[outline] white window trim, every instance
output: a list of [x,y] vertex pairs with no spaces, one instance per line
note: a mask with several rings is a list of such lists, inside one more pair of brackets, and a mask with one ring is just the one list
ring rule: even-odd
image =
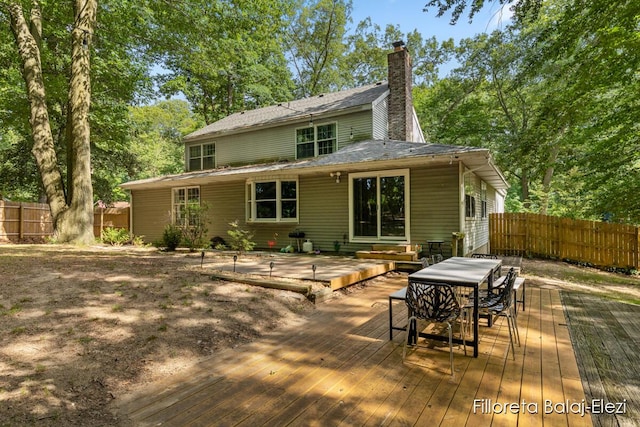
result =
[[[477,205],[478,198],[477,195],[475,183],[473,181],[473,175],[468,170],[464,177],[464,181],[463,185],[464,189],[464,214],[465,220],[471,221],[476,219],[478,214]],[[471,197],[473,201],[472,210],[473,216],[467,216],[467,196]]]
[[[204,146],[208,145],[212,145],[214,149],[214,156],[206,156],[207,157],[213,157],[214,161],[213,168],[215,169],[217,166],[217,149],[215,141],[211,142],[205,142],[197,144],[193,144],[186,147],[186,171],[196,171],[205,170],[203,164],[205,156],[204,156]],[[192,147],[196,147],[199,146],[201,154],[199,158],[200,162],[200,169],[191,169],[190,166],[191,161],[190,150]]]
[[[335,145],[332,153],[335,153],[338,149],[338,121],[333,122],[329,122],[315,123],[311,126],[304,126],[298,127],[294,129],[294,136],[295,146],[294,150],[295,158],[298,159],[298,152],[297,131],[303,129],[307,129],[313,126],[314,132],[314,153],[313,157],[304,157],[300,159],[305,159],[314,158],[320,156],[319,152],[318,135],[318,126],[324,126],[334,124],[335,126]],[[328,154],[322,154],[323,156]]]
[[188,202],[188,195],[189,189],[198,189],[198,204],[201,204],[202,197],[201,190],[200,186],[187,186],[185,187],[175,187],[171,188],[171,224],[183,227],[187,225],[180,224],[176,224],[176,212],[175,208],[176,204],[175,195],[177,190],[185,190],[185,207]]
[[480,204],[480,215],[481,219],[486,219],[488,218],[489,210],[487,196],[487,184],[483,181],[481,181]]
[[[272,178],[268,177],[247,179],[245,189],[245,218],[248,223],[298,223],[300,214],[299,208],[300,192],[298,176],[292,177],[284,177]],[[255,198],[255,183],[267,183],[269,182],[276,182],[276,218],[257,218],[257,206]],[[282,218],[282,202],[281,183],[292,181],[296,183],[296,218]]]
[[[411,242],[410,193],[410,169],[396,169],[394,170],[384,170],[354,173],[349,173],[349,236],[350,242],[357,243],[403,242]],[[377,208],[378,222],[378,238],[354,236],[355,232],[353,222],[354,222],[353,185],[354,179],[365,177],[372,177],[373,175],[378,178],[390,176],[404,176],[405,180],[405,236],[391,237],[393,236],[380,236],[381,218],[381,212],[379,203]],[[380,189],[378,185],[378,198]]]

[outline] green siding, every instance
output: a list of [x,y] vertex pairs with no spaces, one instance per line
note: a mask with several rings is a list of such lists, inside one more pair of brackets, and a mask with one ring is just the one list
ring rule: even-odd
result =
[[[334,250],[333,242],[337,240],[342,243],[344,234],[348,234],[348,181],[345,177],[339,184],[327,174],[304,176],[299,177],[299,216],[299,222],[295,224],[287,223],[276,224],[270,223],[250,223],[246,226],[254,232],[254,238],[259,248],[268,248],[268,240],[273,240],[274,233],[278,233],[277,247],[282,248],[290,243],[295,245],[296,241],[288,237],[289,233],[295,230],[299,230],[305,232],[305,238],[313,242],[314,248],[325,252]],[[341,250],[352,252],[369,246],[347,244],[342,246]]]
[[236,181],[223,183],[205,185],[201,186],[201,202],[206,203],[208,207],[208,214],[210,222],[208,225],[208,237],[219,236],[227,241],[227,230],[230,228],[228,223],[238,220],[242,227],[245,223],[245,212],[244,208],[245,198],[245,181]]
[[165,226],[170,223],[171,211],[171,189],[160,189],[156,190],[136,190],[132,191],[132,221],[133,231],[135,235],[143,237],[144,241],[150,243],[158,240],[162,238],[163,231]]
[[349,225],[348,198],[348,190],[349,182],[346,176],[342,177],[341,182],[337,183],[328,174],[301,179],[300,212],[301,216],[300,227],[314,243],[314,247],[324,251],[334,251],[333,242],[337,240],[343,244],[343,236],[346,235],[347,245],[342,246],[341,250],[354,251],[361,247],[356,245],[352,246],[348,244]]
[[450,244],[453,232],[459,231],[458,175],[458,167],[455,163],[449,166],[431,167],[411,170],[411,244],[421,244],[425,247],[428,240],[444,240],[445,251],[450,251]]
[[[297,128],[308,127],[308,119],[294,124],[264,129],[211,139],[216,143],[216,161],[217,167],[260,163],[295,159],[296,151],[295,137]],[[319,117],[313,119],[314,125],[319,125],[325,123],[337,123],[337,137],[338,149],[350,143],[372,138],[373,132],[371,122],[371,110],[365,110],[341,116],[323,118]],[[187,152],[189,144],[185,148],[185,157]],[[193,144],[201,144],[204,142],[200,141]],[[353,140],[350,136],[353,131]]]
[[[333,241],[341,242],[341,251],[348,252],[371,248],[371,243],[344,243],[344,236],[349,234],[349,176],[345,173],[338,184],[327,173],[299,176],[298,181],[299,223],[247,223],[245,219],[245,194],[246,180],[241,180],[201,186],[201,200],[209,205],[210,223],[208,229],[208,237],[219,236],[227,240],[228,223],[238,219],[242,227],[253,232],[258,249],[267,249],[277,233],[277,249],[296,242],[287,235],[297,229],[305,232],[307,238],[313,242],[315,248],[324,252],[333,251]],[[459,231],[458,169],[456,164],[449,166],[415,168],[410,171],[410,229],[411,243],[425,245],[428,240],[442,240],[446,242],[445,248],[449,250],[452,232]],[[148,242],[159,239],[165,226],[169,220],[171,189],[133,191],[134,231],[143,235]],[[494,204],[490,200],[489,205],[490,212]]]
[[474,189],[474,193],[476,202],[476,216],[472,219],[465,219],[465,254],[469,254],[475,252],[481,252],[486,249],[489,242],[489,223],[488,216],[496,211],[496,190],[488,184],[486,185],[487,205],[487,218],[481,218],[481,190],[482,180],[476,175],[471,172],[471,183]]

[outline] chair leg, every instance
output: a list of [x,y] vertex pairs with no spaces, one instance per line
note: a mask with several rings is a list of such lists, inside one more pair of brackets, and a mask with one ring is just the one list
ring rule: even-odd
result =
[[[519,329],[517,323],[517,316],[518,315],[512,317],[512,318],[514,329],[515,330],[518,344],[518,346],[521,346],[521,343],[519,333]],[[517,312],[517,306],[515,306],[511,309],[516,312]]]
[[417,324],[416,326],[417,319],[414,317],[409,317],[407,325],[407,334],[406,338],[404,342],[402,358],[403,362],[404,362],[406,356],[407,346],[412,344],[416,344],[418,338],[413,335],[417,330]]
[[450,322],[447,322],[449,337],[450,360],[450,366],[452,379],[454,376],[454,372],[453,351],[453,335],[452,326]]
[[463,347],[465,356],[467,356],[466,343],[466,324],[465,317],[467,317],[463,315],[463,317],[461,319],[461,323],[460,327],[461,331],[461,336],[463,343]]
[[511,317],[509,313],[505,313],[505,314],[507,318],[509,335],[510,341],[510,345],[511,347],[513,360],[515,360],[515,348],[513,342],[512,326]]

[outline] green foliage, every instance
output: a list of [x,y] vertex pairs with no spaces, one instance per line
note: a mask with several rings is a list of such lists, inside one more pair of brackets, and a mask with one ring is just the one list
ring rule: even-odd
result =
[[155,4],[154,12],[157,16],[157,33],[154,37],[153,50],[164,60],[163,67],[165,72],[157,78],[162,93],[168,96],[182,93],[208,124],[234,112],[271,104],[289,99],[292,87],[290,73],[281,47],[284,30],[293,6],[293,0],[235,0],[232,6],[226,1],[205,1],[191,0],[187,2],[172,2],[175,6],[167,7],[168,2]]
[[164,247],[168,251],[175,251],[180,244],[182,240],[182,229],[174,224],[169,224],[165,226],[161,242],[159,242],[160,246]]
[[301,2],[301,6],[291,21],[287,34],[286,43],[296,74],[297,97],[301,98],[339,89],[344,88],[343,57],[345,50],[344,38],[346,30],[346,24],[350,16],[352,6],[350,0],[318,0]]
[[206,236],[208,229],[208,224],[210,223],[209,208],[207,204],[203,202],[200,204],[189,204],[186,206],[185,215],[189,220],[189,225],[182,228],[183,239],[182,242],[192,251],[202,248],[208,247],[210,243],[206,240]]
[[107,227],[102,230],[100,239],[102,243],[109,244],[115,246],[120,246],[131,242],[131,236],[128,230],[121,228]]
[[[622,222],[640,223],[640,210],[636,195],[640,189],[640,126],[637,117],[640,82],[636,71],[640,68],[640,34],[637,30],[639,9],[637,1],[628,0],[613,3],[608,1],[552,0],[541,5],[538,20],[521,19],[503,31],[462,40],[454,52],[460,66],[431,87],[423,86],[415,89],[414,102],[426,134],[432,142],[490,147],[511,185],[506,202],[507,209],[513,210],[546,213],[587,219],[602,218]],[[445,3],[449,5],[472,3],[453,0]],[[522,6],[535,2],[517,1]],[[446,2],[431,1],[430,6]]]
[[[488,2],[487,0],[428,0],[423,11],[427,12],[432,7],[437,8],[437,16],[440,17],[450,11],[451,13],[451,18],[450,22],[452,25],[457,23],[459,19],[466,10],[469,14],[469,22],[472,22],[474,17]],[[540,10],[543,0],[498,0],[498,5],[511,5],[516,19],[521,21],[535,19]],[[495,2],[490,2],[492,4]]]
[[187,102],[179,100],[172,100],[159,102],[153,105],[129,108],[130,138],[130,153],[132,157],[128,169],[129,179],[143,179],[161,175],[181,173],[184,169],[184,146],[181,141],[183,136],[203,126],[204,122],[196,117],[189,107]]
[[391,49],[392,43],[401,40],[405,41],[412,58],[414,84],[432,84],[438,77],[439,67],[449,60],[453,44],[452,38],[439,43],[434,37],[425,40],[417,30],[407,34],[401,32],[399,26],[387,25],[383,31],[377,24],[372,24],[371,19],[367,18],[358,24],[353,33],[345,37],[345,54],[341,64],[342,81],[346,87],[355,87],[387,80],[388,76],[387,56]]
[[250,231],[240,228],[238,219],[228,224],[231,228],[227,231],[228,237],[229,235],[228,244],[229,248],[235,251],[239,254],[244,252],[253,250],[257,244],[253,241],[252,242],[253,235]]
[[[91,42],[91,106],[92,180],[95,198],[108,202],[126,197],[117,187],[126,175],[128,164],[134,159],[128,151],[128,132],[127,105],[147,96],[150,85],[148,75],[150,57],[145,54],[146,46],[142,40],[149,40],[148,33],[153,23],[145,19],[147,10],[144,5],[127,1],[101,0],[98,4],[98,32]],[[30,150],[33,143],[28,119],[30,114],[20,62],[8,21],[7,15],[2,13],[0,19],[3,29],[0,33],[0,62],[4,65],[0,77],[0,127],[16,136],[9,148],[0,143],[0,180],[3,194],[14,199],[38,200],[43,190]],[[68,132],[69,81],[71,61],[71,35],[69,30],[73,24],[72,2],[41,1],[43,16],[43,40],[40,50],[49,116],[59,168],[63,176],[67,176]],[[25,3],[24,9],[28,18],[29,8]]]

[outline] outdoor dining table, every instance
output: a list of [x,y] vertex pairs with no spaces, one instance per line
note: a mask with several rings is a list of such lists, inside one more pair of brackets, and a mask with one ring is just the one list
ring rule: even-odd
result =
[[[494,276],[500,272],[502,260],[498,259],[482,259],[462,257],[452,257],[441,262],[427,267],[409,275],[407,280],[417,282],[434,282],[445,283],[455,287],[461,287],[470,288],[477,295],[481,284],[487,282],[489,289],[492,287]],[[479,330],[478,326],[479,314],[478,299],[474,297],[473,318],[473,340],[466,343],[473,345],[473,356],[478,357]],[[390,331],[390,337],[393,329],[407,329],[392,326],[391,321],[392,300],[403,300],[406,293],[406,288],[393,293],[389,297]],[[441,336],[421,333],[420,335],[430,338],[445,339]],[[461,339],[455,338],[455,342],[462,343]]]

